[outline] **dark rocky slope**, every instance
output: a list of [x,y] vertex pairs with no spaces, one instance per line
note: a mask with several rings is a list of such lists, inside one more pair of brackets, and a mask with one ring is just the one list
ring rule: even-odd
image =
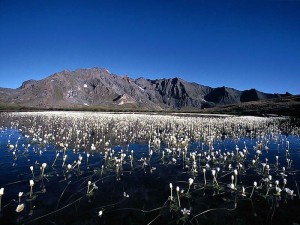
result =
[[226,87],[213,88],[195,83],[188,82],[180,78],[150,80],[143,78],[133,79],[127,76],[120,76],[110,73],[107,69],[101,68],[92,68],[90,69],[78,69],[74,71],[65,70],[54,74],[42,80],[30,80],[23,82],[20,88],[14,89],[0,88],[0,102],[3,104],[14,104],[27,107],[56,108],[65,108],[87,106],[98,106],[118,108],[125,108],[148,109],[152,110],[173,109],[195,108],[199,109],[238,103],[245,102],[279,98],[290,95],[288,93],[284,94],[270,94],[261,92],[254,89],[242,91]]

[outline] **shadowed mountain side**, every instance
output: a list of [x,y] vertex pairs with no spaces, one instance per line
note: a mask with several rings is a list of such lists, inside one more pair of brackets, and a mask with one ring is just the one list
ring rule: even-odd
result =
[[271,99],[256,101],[246,102],[238,104],[231,105],[219,106],[212,108],[208,108],[201,111],[201,112],[206,113],[220,113],[242,115],[270,115],[289,116],[296,117],[300,118],[300,95],[293,95],[275,99]]
[[127,76],[120,76],[110,73],[107,69],[101,68],[93,68],[89,69],[78,69],[74,71],[65,70],[54,74],[42,80],[30,80],[23,82],[20,88],[14,89],[0,88],[0,101],[4,104],[14,104],[25,107],[50,108],[70,108],[94,106],[101,106],[111,108],[124,108],[124,107],[154,110],[192,108],[198,109],[231,104],[237,104],[243,102],[279,98],[290,95],[288,93],[284,94],[271,94],[260,92],[254,89],[242,91],[226,87],[213,88],[195,83],[188,82],[180,78],[162,79],[151,80],[143,78],[133,79]]

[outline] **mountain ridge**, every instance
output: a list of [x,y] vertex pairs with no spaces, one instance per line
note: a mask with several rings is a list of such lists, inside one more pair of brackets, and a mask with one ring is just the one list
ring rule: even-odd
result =
[[142,77],[134,79],[127,75],[121,76],[112,73],[105,68],[94,67],[87,69],[65,70],[53,74],[40,80],[30,80],[24,81],[20,87],[15,89],[4,88],[0,88],[0,102],[5,103],[11,103],[25,106],[44,107],[69,107],[88,106],[127,107],[148,109],[155,110],[171,109],[194,108],[200,109],[245,102],[279,98],[292,95],[287,92],[284,94],[276,94],[266,93],[253,89],[241,91],[230,87],[220,87],[214,88],[193,82],[189,82],[184,80],[179,77],[155,79],[153,80]]

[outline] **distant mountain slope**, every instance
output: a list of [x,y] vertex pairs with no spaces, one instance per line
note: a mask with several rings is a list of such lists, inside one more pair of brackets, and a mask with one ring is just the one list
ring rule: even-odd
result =
[[212,108],[208,108],[201,111],[204,113],[223,113],[227,114],[246,115],[271,115],[290,116],[300,118],[300,95],[292,95],[284,97],[278,98],[268,99],[257,101],[245,102],[237,104],[219,106]]
[[42,80],[30,80],[23,82],[20,88],[14,89],[0,88],[0,102],[16,104],[24,106],[43,107],[43,108],[52,107],[59,108],[85,106],[128,107],[159,110],[159,109],[204,108],[253,101],[277,98],[289,95],[288,93],[284,94],[270,94],[261,92],[254,89],[242,91],[226,87],[213,88],[195,83],[191,83],[179,78],[150,80],[143,78],[133,79],[127,76],[120,76],[110,73],[107,69],[101,68],[92,68],[90,69],[78,69],[74,71],[65,70],[54,74]]

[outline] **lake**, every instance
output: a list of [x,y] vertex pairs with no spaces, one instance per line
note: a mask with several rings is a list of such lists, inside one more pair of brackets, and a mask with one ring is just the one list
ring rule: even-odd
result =
[[300,129],[287,118],[269,118],[263,117],[184,114],[159,114],[79,112],[54,112],[0,112],[0,224],[174,224],[300,224],[300,203],[299,196],[300,174]]

